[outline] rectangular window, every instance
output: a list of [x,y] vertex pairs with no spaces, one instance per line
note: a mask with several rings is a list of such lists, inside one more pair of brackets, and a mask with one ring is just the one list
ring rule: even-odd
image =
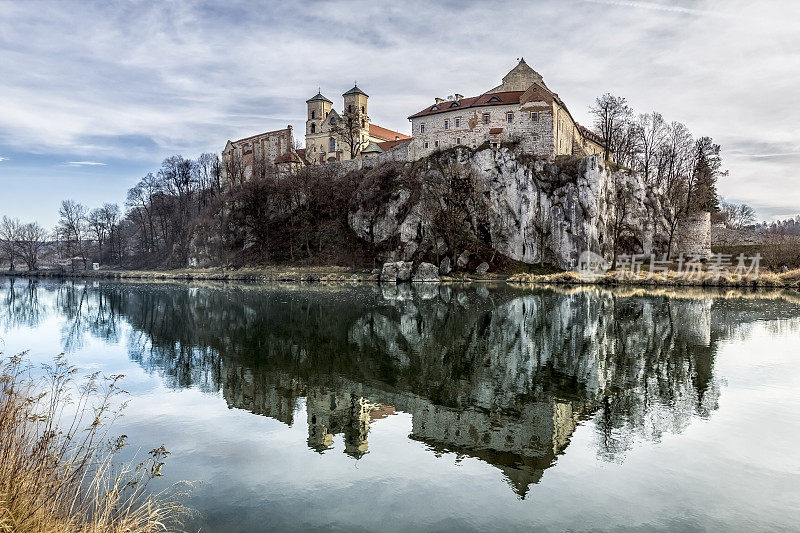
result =
[[447,130],[449,129],[449,120],[445,119],[447,120],[444,120],[444,129]]
[[513,113],[509,112],[508,114],[507,112],[507,122],[510,123],[513,121]]
[[429,143],[428,142],[424,142],[424,147],[426,150],[429,146]]
[[425,133],[425,124],[423,123],[424,124],[420,124],[420,133]]
[[458,137],[456,139],[456,144],[461,144],[461,139],[462,138]]
[[483,116],[483,123],[484,125],[488,125],[490,121],[490,114],[488,113],[484,113]]
[[437,139],[434,143],[435,148],[436,147],[439,147],[439,142]]
[[460,118],[455,118],[455,127],[458,128],[460,127]]
[[531,112],[531,121],[536,122],[538,121],[538,112]]

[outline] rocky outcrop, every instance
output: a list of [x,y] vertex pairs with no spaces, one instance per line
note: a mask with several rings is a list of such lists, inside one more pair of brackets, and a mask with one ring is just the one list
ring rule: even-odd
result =
[[421,262],[418,266],[413,276],[412,281],[417,282],[439,282],[439,268],[432,264],[427,262]]
[[[506,148],[474,151],[465,148],[450,150],[405,166],[392,185],[391,193],[378,203],[357,202],[349,215],[350,226],[364,240],[386,247],[388,260],[429,260],[448,255],[458,269],[466,269],[470,256],[463,243],[448,242],[456,232],[467,233],[482,246],[512,259],[532,264],[544,262],[566,269],[574,268],[581,253],[588,250],[610,258],[613,253],[615,239],[624,239],[630,253],[649,253],[669,241],[660,212],[658,201],[635,172],[623,170],[613,170],[598,156],[583,158],[534,159]],[[458,219],[457,213],[443,222],[432,213],[452,215],[452,205],[447,203],[447,192],[452,191],[455,198],[464,198],[464,216]],[[442,184],[452,188],[443,192]]]
[[397,262],[388,262],[383,265],[380,277],[380,281],[385,282],[406,282],[411,280],[412,276],[412,270],[413,264],[410,262],[399,261]]

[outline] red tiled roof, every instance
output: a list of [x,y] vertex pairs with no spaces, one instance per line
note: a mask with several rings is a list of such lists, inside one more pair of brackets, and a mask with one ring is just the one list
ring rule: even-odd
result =
[[297,153],[291,151],[283,154],[277,157],[274,162],[277,164],[284,163],[301,163],[303,162]]
[[486,93],[476,97],[463,98],[457,101],[458,105],[454,106],[452,105],[457,102],[448,100],[428,107],[419,112],[408,117],[409,119],[424,116],[467,108],[501,105],[518,104],[525,91],[506,91],[508,92]]
[[387,141],[383,142],[377,144],[382,150],[387,151],[397,146],[411,141],[410,137],[404,139]]
[[369,134],[372,136],[388,140],[396,140],[397,137],[399,140],[410,139],[410,136],[385,128],[378,126],[374,124],[370,123],[369,128]]
[[498,134],[502,133],[503,129],[498,127],[496,128],[490,128],[489,133],[492,134]]

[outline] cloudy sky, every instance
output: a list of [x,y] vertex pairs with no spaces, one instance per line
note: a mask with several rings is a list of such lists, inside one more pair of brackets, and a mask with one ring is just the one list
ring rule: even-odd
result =
[[693,1],[559,0],[532,2],[459,1],[455,2],[236,2],[96,2],[0,1],[0,214],[55,224],[59,202],[69,197],[93,207],[107,201],[124,203],[126,190],[168,155],[178,153],[188,157],[222,149],[225,141],[291,125],[303,131],[305,101],[319,88],[340,107],[341,95],[356,81],[370,96],[370,116],[378,124],[408,133],[407,116],[432,102],[435,96],[478,94],[496,85],[521,55],[561,97],[579,122],[590,123],[587,106],[604,91],[624,96],[638,112],[660,111],[666,119],[683,121],[696,136],[709,135],[722,144],[725,167],[731,172],[718,186],[725,199],[750,203],[763,220],[800,213],[800,108],[797,104],[800,91],[800,1]]

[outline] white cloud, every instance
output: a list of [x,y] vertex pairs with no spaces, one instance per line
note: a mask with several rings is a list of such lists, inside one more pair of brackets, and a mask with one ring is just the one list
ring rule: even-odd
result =
[[106,163],[91,161],[72,161],[64,163],[64,165],[69,166],[106,166]]
[[9,159],[6,157],[0,156],[0,162],[6,161]]
[[[793,105],[800,85],[800,36],[795,27],[800,17],[800,3],[787,1],[705,0],[665,3],[625,0],[601,0],[562,2],[461,2],[457,4],[352,2],[270,3],[266,9],[253,9],[251,2],[101,3],[86,11],[70,1],[41,2],[34,11],[26,3],[0,1],[0,45],[4,77],[0,89],[0,148],[15,152],[60,153],[79,161],[114,158],[155,166],[165,154],[179,152],[189,156],[222,149],[226,140],[291,125],[302,132],[306,101],[318,88],[338,105],[355,78],[370,96],[370,116],[376,124],[408,132],[407,116],[428,104],[436,96],[478,94],[497,83],[522,55],[566,101],[578,122],[591,123],[586,107],[604,91],[622,95],[640,112],[658,109],[669,120],[683,121],[697,135],[710,135],[723,146],[723,157],[730,176],[720,183],[721,194],[772,212],[795,212],[800,204],[800,188],[795,187],[797,134],[800,107]],[[497,46],[498,32],[502,31],[503,46]]]

